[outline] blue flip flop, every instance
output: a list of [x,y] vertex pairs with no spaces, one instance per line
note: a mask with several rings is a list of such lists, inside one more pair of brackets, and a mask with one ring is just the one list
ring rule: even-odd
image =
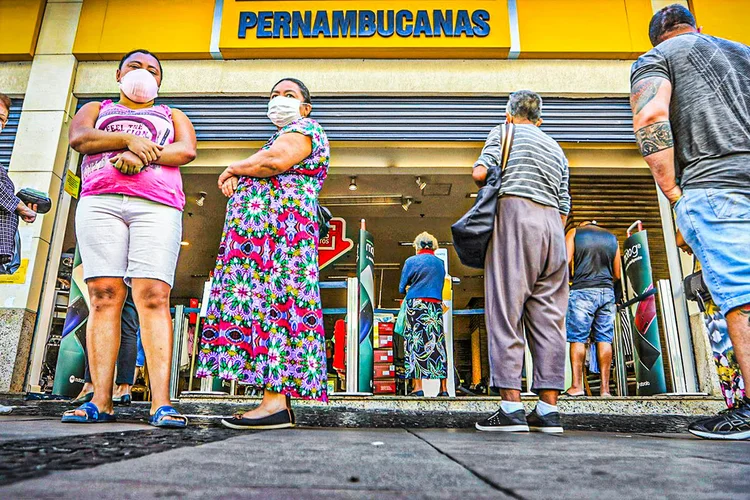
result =
[[[62,423],[103,423],[116,422],[116,418],[114,414],[111,414],[100,412],[97,406],[90,402],[86,402],[74,410],[65,411],[61,419]],[[74,411],[78,410],[84,411],[87,415],[83,416],[75,415]]]
[[[188,423],[188,418],[181,414],[171,406],[165,405],[156,410],[154,414],[149,417],[149,424],[156,427],[173,428],[186,428]],[[178,420],[166,419],[165,417],[170,417],[180,419]]]

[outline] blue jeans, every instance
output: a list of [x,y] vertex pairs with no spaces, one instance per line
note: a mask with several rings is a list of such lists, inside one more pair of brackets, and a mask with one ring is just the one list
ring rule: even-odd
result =
[[570,295],[566,320],[567,341],[573,343],[586,343],[592,331],[595,342],[601,342],[612,343],[614,334],[614,325],[616,310],[614,292],[612,288],[587,288],[583,289],[571,290]]
[[724,315],[736,308],[750,303],[750,190],[722,189],[687,189],[677,203],[675,209],[677,224],[686,242],[692,249],[701,264],[705,282],[714,301]]

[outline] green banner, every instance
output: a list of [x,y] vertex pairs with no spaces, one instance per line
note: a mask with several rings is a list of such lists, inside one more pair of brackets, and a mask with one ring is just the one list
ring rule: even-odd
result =
[[76,397],[83,386],[83,379],[85,371],[85,360],[86,354],[84,348],[87,322],[89,310],[80,287],[85,285],[76,280],[76,276],[82,276],[82,266],[80,254],[76,248],[71,281],[69,301],[55,372],[53,388],[53,395],[72,397]]
[[372,383],[374,364],[373,341],[374,317],[374,310],[373,301],[375,289],[374,284],[374,241],[372,235],[364,229],[360,229],[359,238],[358,267],[358,276],[360,287],[359,324],[359,377],[358,388],[359,392],[372,392]]
[[[652,294],[630,307],[635,309],[634,327],[635,367],[637,386],[637,395],[653,395],[667,392],[664,371],[662,351],[659,336],[658,320],[656,312],[656,295]],[[654,286],[647,235],[647,231],[641,231],[634,234],[627,239],[624,246],[625,272],[630,283],[631,299],[653,290]]]

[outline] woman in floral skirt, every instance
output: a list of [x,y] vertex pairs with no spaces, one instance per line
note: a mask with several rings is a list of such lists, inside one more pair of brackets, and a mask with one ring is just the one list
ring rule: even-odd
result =
[[413,245],[417,254],[407,259],[403,267],[399,288],[400,293],[406,293],[405,324],[403,335],[405,340],[405,364],[406,378],[412,379],[412,391],[409,396],[423,397],[422,379],[440,379],[439,397],[448,397],[447,386],[447,358],[442,305],[443,289],[446,271],[442,260],[434,255],[439,246],[435,237],[425,231],[415,238]]
[[229,199],[224,229],[215,267],[199,359],[198,376],[213,376],[264,387],[264,398],[257,408],[222,421],[223,425],[237,429],[274,429],[294,426],[295,418],[289,403],[291,397],[326,401],[326,359],[323,320],[319,288],[317,198],[328,172],[330,150],[326,134],[319,124],[308,117],[312,109],[309,91],[302,82],[291,78],[282,80],[274,86],[269,101],[268,116],[279,129],[260,150],[248,158],[232,164],[219,176],[219,187]]

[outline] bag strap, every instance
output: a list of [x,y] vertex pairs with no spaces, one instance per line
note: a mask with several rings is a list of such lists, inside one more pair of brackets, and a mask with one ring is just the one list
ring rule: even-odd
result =
[[502,130],[502,140],[501,145],[502,157],[501,172],[503,172],[507,166],[512,145],[514,137],[515,126],[511,123],[509,124],[504,124]]

